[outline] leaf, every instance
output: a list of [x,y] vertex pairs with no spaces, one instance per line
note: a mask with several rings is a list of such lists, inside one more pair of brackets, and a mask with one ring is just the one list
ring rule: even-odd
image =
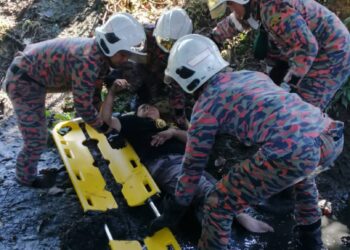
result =
[[45,110],[45,117],[47,117],[47,118],[51,116],[52,114],[53,113],[49,110]]
[[66,113],[57,113],[54,115],[54,119],[57,120],[62,121],[71,120],[71,118],[70,114]]

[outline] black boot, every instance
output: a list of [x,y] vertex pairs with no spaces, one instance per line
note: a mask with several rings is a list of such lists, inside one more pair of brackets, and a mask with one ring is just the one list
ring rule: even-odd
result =
[[33,181],[29,183],[21,181],[20,179],[16,178],[18,183],[25,186],[36,188],[50,188],[54,186],[56,182],[57,173],[58,173],[57,169],[45,169],[40,171],[40,174],[37,175]]
[[54,186],[55,184],[56,179],[56,175],[48,174],[40,174],[36,176],[34,181],[32,182],[31,186],[35,188],[50,188]]
[[324,248],[321,236],[321,220],[318,220],[318,221],[310,225],[301,226],[297,226],[296,228],[296,232],[298,236],[298,245],[300,250],[322,250],[326,249]]

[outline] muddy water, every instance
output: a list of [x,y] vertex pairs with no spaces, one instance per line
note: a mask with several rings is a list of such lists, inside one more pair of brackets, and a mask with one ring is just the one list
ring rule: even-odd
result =
[[[59,170],[58,192],[46,190],[37,190],[19,186],[14,180],[14,171],[15,157],[21,146],[20,136],[16,127],[14,118],[10,117],[0,121],[0,250],[21,249],[108,249],[108,241],[102,226],[106,223],[110,227],[113,237],[120,240],[142,240],[147,234],[147,226],[154,217],[153,213],[148,206],[133,208],[128,207],[120,192],[120,186],[111,183],[111,178],[106,171],[106,163],[97,157],[96,161],[107,180],[108,186],[114,194],[120,208],[104,213],[83,213],[77,198],[68,178],[56,149],[51,147],[43,155],[39,165],[39,169],[50,167]],[[334,211],[332,216],[323,218],[324,243],[332,250],[341,250],[350,249],[350,216],[349,193],[348,189],[341,187],[334,176],[324,174],[318,180],[322,197],[332,202]],[[252,215],[269,223],[275,228],[275,233],[261,234],[252,234],[247,232],[236,223],[232,225],[233,235],[230,245],[230,249],[268,249],[273,250],[294,249],[292,230],[294,223],[291,213],[274,214],[257,208],[249,211]],[[190,212],[174,232],[183,249],[194,249],[200,233],[200,227]],[[231,159],[228,165],[235,160],[234,154],[226,155],[221,153],[220,147],[230,147],[230,153],[235,148],[234,152],[242,157],[246,154],[251,154],[250,149],[239,147],[231,142],[227,142],[217,145],[218,151],[214,153],[214,158],[219,154]],[[285,204],[281,202],[277,207],[283,211]],[[157,207],[161,207],[160,201],[156,200]],[[223,166],[221,174],[226,170]]]

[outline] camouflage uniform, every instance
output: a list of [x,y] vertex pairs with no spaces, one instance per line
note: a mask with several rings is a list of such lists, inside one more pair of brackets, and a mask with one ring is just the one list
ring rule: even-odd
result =
[[178,126],[184,129],[187,128],[185,112],[186,100],[185,94],[177,84],[168,85],[164,83],[164,72],[166,68],[169,54],[162,51],[156,42],[153,32],[155,26],[150,24],[144,25],[146,36],[146,44],[147,60],[146,64],[136,63],[128,63],[123,66],[123,68],[119,69],[119,73],[112,77],[113,80],[117,78],[125,78],[130,84],[130,91],[137,94],[139,104],[140,103],[149,103],[156,106],[160,111],[163,117],[175,120]]
[[23,52],[19,52],[14,59],[7,72],[5,80],[3,84],[12,102],[17,119],[18,125],[23,137],[24,145],[17,157],[16,170],[16,175],[20,182],[30,184],[34,179],[37,174],[37,164],[41,154],[46,146],[47,132],[45,114],[45,97],[47,92],[61,92],[71,90],[73,91],[74,103],[78,116],[80,116],[88,123],[95,128],[98,129],[102,126],[103,122],[98,113],[97,107],[100,101],[100,93],[102,86],[102,80],[109,71],[109,66],[108,59],[102,52],[93,38],[67,38],[65,39],[55,39],[34,44],[28,45]]
[[[251,12],[254,18],[260,21],[264,28],[268,33],[268,39],[276,45],[283,58],[289,58],[289,69],[284,79],[292,88],[293,92],[297,93],[306,101],[325,110],[337,90],[339,90],[349,77],[350,73],[350,36],[348,30],[335,14],[330,11],[325,7],[313,0],[251,0]],[[230,38],[237,33],[234,24],[229,16],[219,23],[213,31],[213,36],[216,41],[222,41],[227,38]]]
[[217,134],[224,133],[234,135],[238,140],[246,145],[260,145],[260,149],[251,157],[232,167],[228,174],[221,179],[210,193],[207,198],[202,225],[202,234],[199,244],[199,249],[225,249],[230,238],[231,224],[234,215],[243,211],[248,205],[255,204],[288,187],[295,185],[296,195],[296,220],[299,225],[309,225],[320,219],[321,214],[317,204],[318,198],[317,188],[314,181],[314,176],[320,171],[326,170],[342,151],[343,145],[343,123],[334,121],[324,114],[317,108],[301,100],[298,95],[289,93],[277,86],[265,75],[261,73],[248,71],[240,71],[231,73],[217,73],[205,86],[194,107],[189,129],[185,155],[183,160],[182,173],[177,184],[176,195],[178,202],[183,205],[188,205],[191,201],[198,182],[206,165]]

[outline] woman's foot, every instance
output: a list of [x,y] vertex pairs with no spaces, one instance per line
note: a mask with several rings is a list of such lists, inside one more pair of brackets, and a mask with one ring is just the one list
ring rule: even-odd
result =
[[258,220],[254,218],[248,214],[244,213],[240,213],[242,214],[238,214],[236,218],[240,225],[244,227],[247,230],[254,233],[261,233],[274,232],[274,229],[268,224],[262,221]]

